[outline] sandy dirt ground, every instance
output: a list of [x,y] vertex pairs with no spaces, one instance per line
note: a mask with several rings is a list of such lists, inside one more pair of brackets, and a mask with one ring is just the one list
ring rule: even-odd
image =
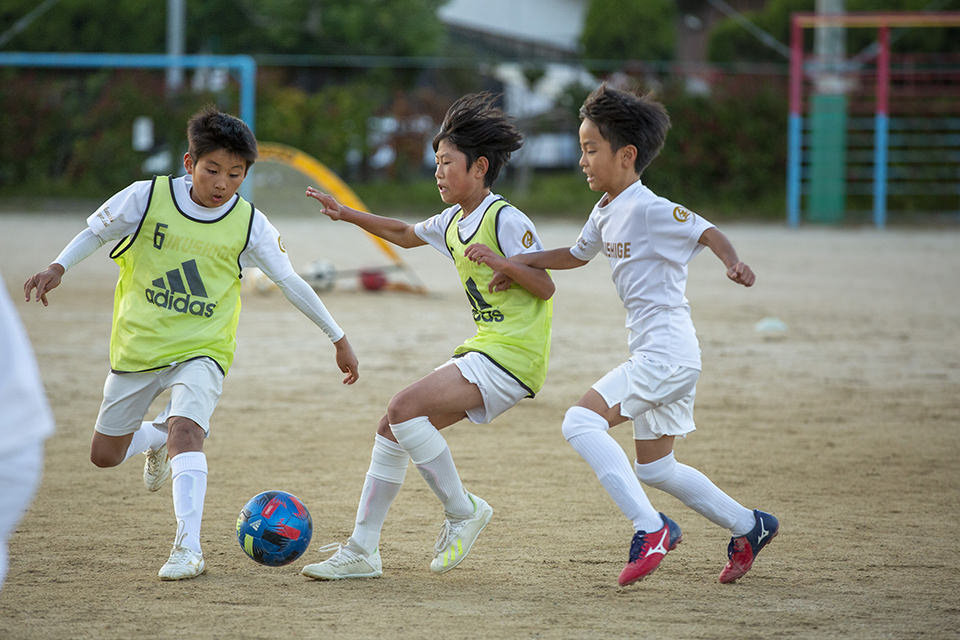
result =
[[[437,501],[413,468],[388,518],[382,541],[384,576],[377,580],[324,583],[307,580],[297,573],[323,543],[345,540],[350,532],[377,422],[393,392],[433,369],[473,330],[467,305],[450,263],[427,246],[402,253],[431,291],[430,296],[338,289],[322,296],[358,351],[362,376],[354,387],[343,387],[327,338],[277,292],[259,293],[248,283],[239,331],[241,342],[205,447],[210,469],[202,536],[208,572],[196,580],[165,584],[155,575],[168,553],[175,529],[170,490],[148,493],[141,483],[142,457],[105,471],[88,462],[88,446],[105,378],[115,267],[104,249],[70,271],[48,308],[20,303],[57,421],[57,434],[48,442],[43,486],[10,542],[11,568],[0,596],[0,637],[5,638],[701,638],[943,638],[960,634],[960,553],[956,533],[960,508],[960,236],[956,230],[801,229],[793,232],[777,226],[730,225],[724,229],[759,277],[752,290],[730,284],[714,256],[702,253],[691,265],[688,292],[704,356],[697,398],[697,432],[677,446],[677,458],[700,469],[741,502],[779,515],[783,530],[744,578],[731,586],[717,583],[729,535],[663,492],[651,491],[652,502],[682,526],[685,540],[649,579],[626,589],[616,583],[633,532],[588,468],[560,436],[561,415],[595,380],[626,357],[623,313],[602,259],[576,271],[558,272],[551,368],[544,391],[484,427],[463,422],[444,431],[467,488],[489,501],[496,514],[466,562],[440,577],[427,569],[442,516]],[[236,516],[249,496],[277,487],[299,495],[314,515],[313,543],[303,560],[282,568],[264,568],[245,558],[234,535]],[[82,225],[86,211],[67,215],[0,214],[0,268],[15,299],[22,300],[21,282],[52,259]],[[384,261],[370,242],[349,225],[293,217],[275,219],[297,266],[322,257],[343,268]],[[579,224],[538,222],[547,246],[573,243]],[[773,317],[787,325],[783,332],[757,331],[757,322]],[[625,447],[632,447],[628,424],[612,432]]]

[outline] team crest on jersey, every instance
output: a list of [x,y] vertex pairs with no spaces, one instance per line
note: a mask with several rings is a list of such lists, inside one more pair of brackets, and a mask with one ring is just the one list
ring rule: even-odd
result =
[[286,253],[286,250],[283,242],[281,237],[279,235],[278,237],[278,245],[281,252]]
[[673,216],[678,222],[683,223],[689,220],[691,216],[691,213],[678,206],[673,209]]
[[153,288],[147,287],[145,291],[146,300],[159,308],[200,317],[209,317],[213,315],[217,303],[205,302],[208,298],[206,290],[195,260],[192,259],[181,264],[179,268],[172,269],[150,282]]
[[532,231],[527,230],[522,237],[521,242],[524,248],[530,248],[533,244],[533,238]]

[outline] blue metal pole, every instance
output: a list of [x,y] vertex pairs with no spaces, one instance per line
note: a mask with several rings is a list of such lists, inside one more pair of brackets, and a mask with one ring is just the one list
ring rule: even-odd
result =
[[212,67],[225,67],[238,70],[240,77],[240,100],[239,115],[253,131],[255,126],[256,74],[256,63],[252,57],[244,55],[223,56],[219,55],[193,55],[173,56],[162,54],[63,53],[0,52],[0,66],[87,68],[112,67],[125,68],[172,68],[177,66],[189,68]]
[[802,133],[802,116],[798,114],[791,114],[788,123],[787,195],[788,227],[795,228],[799,226],[800,216],[802,145],[801,139]]
[[873,198],[874,202],[873,217],[874,225],[881,230],[885,227],[886,217],[886,204],[888,157],[888,143],[889,117],[883,113],[876,113],[875,119],[874,160],[873,187]]

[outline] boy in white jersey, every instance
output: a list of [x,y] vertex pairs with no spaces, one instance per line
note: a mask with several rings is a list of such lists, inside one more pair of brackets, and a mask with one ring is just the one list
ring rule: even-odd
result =
[[[581,166],[591,190],[605,193],[593,209],[574,246],[514,257],[510,260],[546,269],[567,269],[582,266],[601,251],[608,257],[615,286],[626,308],[631,358],[596,382],[566,414],[561,428],[565,438],[595,471],[597,477],[634,528],[627,564],[619,576],[619,585],[628,585],[649,575],[682,538],[678,525],[651,506],[639,482],[666,491],[716,524],[732,531],[727,563],[718,579],[731,583],[749,570],[757,553],[777,534],[779,523],[773,515],[741,506],[697,470],[674,460],[674,438],[694,431],[693,411],[696,383],[700,372],[700,351],[685,294],[688,263],[704,246],[709,247],[726,266],[728,279],[748,287],[756,280],[751,268],[742,262],[724,234],[701,217],[653,193],[639,181],[641,173],[662,148],[670,122],[663,106],[649,99],[603,86],[593,91],[580,109]],[[634,468],[607,429],[628,420],[633,420],[636,455]],[[486,260],[490,250],[478,245],[466,253],[475,259]],[[505,286],[507,279],[500,276],[491,286]]]
[[[192,579],[206,570],[199,538],[208,467],[202,449],[236,346],[236,330],[240,307],[240,278],[243,267],[257,266],[279,286],[289,300],[320,327],[335,345],[337,367],[346,374],[342,382],[352,384],[358,377],[358,363],[350,343],[310,286],[295,273],[277,232],[264,215],[236,193],[257,156],[257,142],[245,122],[210,107],[193,116],[187,126],[189,149],[184,158],[185,176],[136,182],[114,195],[86,220],[88,224],[47,268],[27,280],[23,287],[27,302],[35,288],[37,300],[47,305],[47,293],[59,285],[64,272],[109,241],[119,241],[109,255],[120,265],[110,346],[110,368],[91,446],[90,460],[98,467],[113,467],[141,452],[146,454],[143,481],[154,492],[172,475],[173,502],[177,528],[171,554],[157,575],[164,580]],[[171,401],[154,421],[141,422],[153,399],[169,388]]]
[[28,337],[8,295],[5,283],[0,276],[0,363],[4,363],[0,370],[0,588],[2,588],[8,567],[8,553],[7,542],[33,498],[40,483],[43,466],[44,442],[54,431],[54,423]]
[[[487,502],[464,489],[447,444],[440,431],[466,417],[473,423],[485,423],[543,387],[549,355],[553,284],[547,272],[507,261],[512,256],[542,248],[532,221],[490,189],[511,153],[521,147],[522,136],[497,107],[488,93],[463,96],[451,106],[433,143],[437,167],[435,175],[442,200],[452,206],[416,225],[351,209],[311,187],[306,193],[323,204],[323,212],[333,220],[345,220],[399,246],[408,248],[429,244],[454,262],[477,325],[477,334],[455,349],[453,358],[393,396],[378,426],[370,463],[361,492],[354,529],[346,544],[335,543],[322,549],[335,552],[325,561],[303,567],[302,574],[318,580],[379,577],[383,573],[378,541],[389,508],[400,490],[410,459],[442,503],[445,517],[429,568],[439,574],[456,567],[468,553],[494,512]],[[472,262],[463,255],[467,245],[480,240],[498,248],[487,266]],[[496,293],[486,293],[495,269],[507,274],[515,285]]]

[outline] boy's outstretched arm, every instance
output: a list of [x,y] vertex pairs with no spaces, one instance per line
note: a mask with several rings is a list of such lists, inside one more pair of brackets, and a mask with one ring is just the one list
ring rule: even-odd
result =
[[306,189],[306,196],[316,199],[323,207],[322,212],[333,220],[343,220],[356,225],[368,232],[401,247],[408,248],[419,246],[426,244],[414,231],[414,226],[399,220],[356,210],[340,203],[330,195],[318,190],[311,186]]
[[749,287],[755,283],[756,277],[751,268],[740,260],[733,246],[725,235],[716,228],[712,227],[704,232],[699,239],[699,243],[710,248],[713,252],[723,263],[727,270],[726,274],[728,278],[737,283]]
[[29,303],[32,290],[36,289],[36,300],[41,302],[45,306],[49,306],[45,295],[60,285],[65,271],[81,261],[93,253],[103,245],[104,241],[89,228],[85,228],[75,236],[47,268],[39,272],[27,280],[24,285],[25,300]]
[[543,269],[565,270],[583,266],[589,262],[575,257],[570,252],[571,247],[560,247],[562,248],[519,254],[511,257],[510,261],[515,261],[528,266]]
[[[507,289],[510,285],[510,281],[515,282],[533,295],[547,301],[555,291],[555,285],[546,270],[525,265],[518,261],[509,260],[485,245],[478,242],[469,246],[465,251],[466,257],[473,261],[490,267],[494,271],[494,275],[487,287],[490,291]],[[501,288],[495,288],[501,280],[506,285]]]
[[29,302],[31,298],[31,292],[36,288],[36,300],[42,302],[43,306],[48,306],[48,301],[45,295],[60,285],[65,269],[59,264],[55,263],[51,263],[46,269],[37,273],[28,279],[24,285],[25,301]]
[[[544,269],[568,269],[582,266],[588,263],[575,257],[570,253],[569,248],[564,248],[519,254],[512,256],[507,260],[496,254],[483,244],[474,244],[467,248],[465,255],[472,260],[480,263],[482,256],[492,256],[498,259],[495,266],[487,262],[483,262],[494,268],[495,274],[488,286],[489,291],[502,291],[510,287],[515,278],[511,275],[514,271],[526,267],[530,268],[518,272],[523,274],[529,271],[535,274],[541,272],[549,279]],[[540,295],[535,291],[519,282],[518,283],[532,293],[546,299],[552,296],[555,288],[551,278],[550,282],[551,290],[546,297]],[[501,260],[505,265],[501,265]]]
[[26,301],[30,303],[30,294],[34,289],[38,290],[36,300],[47,306],[47,294],[58,287],[63,279],[63,274],[71,267],[90,255],[102,246],[104,241],[88,227],[74,237],[47,268],[34,274],[23,283],[23,294]]
[[347,374],[343,380],[343,384],[353,384],[359,378],[358,367],[358,360],[345,334],[335,321],[312,287],[307,283],[295,272],[286,277],[274,280],[286,298],[305,315],[324,331],[334,344],[336,351],[336,364],[343,373]]

